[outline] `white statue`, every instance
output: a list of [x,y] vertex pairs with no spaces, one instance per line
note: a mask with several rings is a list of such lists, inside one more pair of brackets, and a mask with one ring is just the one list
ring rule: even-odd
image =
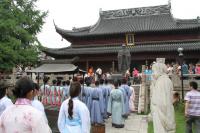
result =
[[173,86],[172,81],[171,81],[166,73],[167,72],[167,68],[165,64],[163,62],[157,61],[158,62],[154,64],[152,68],[153,70],[153,78],[155,79],[155,83],[153,88],[152,99],[152,105],[151,105],[154,129],[154,133],[175,133],[176,127],[174,115],[173,98],[172,92],[173,88]]

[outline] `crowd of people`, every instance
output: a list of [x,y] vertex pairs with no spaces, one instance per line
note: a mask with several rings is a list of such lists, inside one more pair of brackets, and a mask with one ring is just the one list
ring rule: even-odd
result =
[[[135,94],[134,89],[126,76],[120,80],[108,80],[99,74],[95,80],[96,81],[91,80],[91,76],[86,76],[85,79],[80,79],[76,77],[62,82],[60,79],[49,81],[48,77],[43,77],[43,84],[40,86],[27,77],[21,77],[16,83],[13,92],[15,99],[10,100],[7,96],[9,85],[4,82],[0,82],[0,133],[9,133],[13,132],[18,133],[50,133],[52,132],[48,124],[48,120],[46,115],[44,106],[58,107],[59,113],[57,123],[60,133],[89,133],[90,131],[91,125],[99,125],[103,127],[106,121],[110,116],[112,119],[112,126],[116,128],[123,128],[126,120],[130,114],[132,112],[136,111],[134,106],[135,98]],[[163,132],[168,129],[175,131],[174,113],[171,99],[172,99],[171,93],[173,88],[172,83],[168,77],[170,70],[174,71],[176,69],[170,69],[170,65],[160,64],[154,64],[152,68],[144,70],[146,74],[152,75],[152,77],[146,77],[156,79],[154,86],[154,90],[152,98],[152,110],[153,122],[158,124],[154,126],[154,127],[157,132],[161,131]],[[187,130],[189,133],[192,129],[191,126],[194,121],[197,126],[199,126],[199,104],[200,94],[197,90],[198,86],[196,82],[190,82],[190,87],[191,91],[186,94],[185,99],[186,103],[185,110]],[[139,75],[139,72],[135,67],[132,73],[135,77]],[[175,101],[179,101],[175,99],[175,98],[180,99],[175,94],[174,96]],[[163,125],[162,120],[163,120],[167,123]],[[182,68],[188,65],[183,64]],[[102,70],[98,69],[100,74]],[[167,113],[166,118],[163,116]],[[200,129],[198,128],[195,130],[199,131]]]
[[112,126],[116,128],[123,128],[125,120],[129,115],[133,111],[135,111],[134,104],[134,99],[135,95],[134,90],[127,81],[126,79],[119,80],[115,81],[110,81],[102,79],[97,80],[94,84],[89,81],[87,76],[85,80],[74,77],[71,81],[69,80],[65,81],[57,80],[53,80],[51,84],[48,78],[44,76],[43,83],[40,87],[35,83],[27,77],[23,77],[16,82],[16,84],[13,93],[16,99],[14,105],[11,100],[7,96],[7,87],[4,82],[0,84],[1,89],[0,90],[0,133],[9,133],[14,132],[19,133],[23,132],[24,133],[28,132],[37,133],[35,132],[49,133],[51,132],[45,112],[44,105],[47,105],[59,107],[58,126],[60,132],[63,133],[69,132],[70,133],[89,133],[91,124],[94,125],[104,125],[105,121],[112,115]]
[[[200,74],[200,64],[198,63],[195,65],[192,63],[187,64],[184,60],[182,66],[182,70],[183,74]],[[168,69],[168,73],[171,74],[176,73],[174,74],[179,74],[180,76],[181,70],[181,65],[178,63],[170,63],[166,64]]]
[[[96,81],[93,85],[88,78],[78,80],[79,79],[75,78],[70,82],[68,79],[65,83],[65,81],[63,81],[61,86],[59,79],[57,82],[53,79],[52,85],[48,85],[47,81],[48,80],[44,79],[44,83],[41,87],[42,100],[43,104],[46,104],[54,106],[60,106],[60,103],[62,103],[59,117],[61,114],[65,114],[65,110],[63,110],[63,106],[66,106],[65,102],[67,102],[63,100],[70,98],[71,98],[71,91],[70,87],[72,83],[77,82],[79,82],[81,86],[80,93],[77,98],[82,101],[87,108],[88,109],[91,122],[91,124],[104,124],[105,120],[109,117],[109,114],[112,114],[113,122],[113,126],[116,127],[121,128],[119,127],[124,127],[124,118],[127,118],[131,111],[135,111],[134,104],[134,89],[131,87],[127,85],[127,81],[126,79],[120,80],[113,82],[108,82],[108,80],[101,79]],[[62,120],[58,119],[58,123],[62,123]],[[123,116],[121,117],[119,119],[119,116]],[[70,99],[67,101],[70,102]],[[62,118],[64,117],[60,117],[58,118]],[[62,129],[60,126],[60,130]],[[129,85],[131,85],[130,82]],[[116,115],[117,117],[114,116]]]

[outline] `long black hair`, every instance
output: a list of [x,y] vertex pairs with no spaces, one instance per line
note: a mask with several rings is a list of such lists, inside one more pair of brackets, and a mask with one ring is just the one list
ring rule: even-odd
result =
[[119,83],[116,79],[114,82],[115,89],[118,89]]
[[81,90],[81,86],[79,82],[72,82],[70,86],[70,92],[69,90],[70,96],[70,97],[68,105],[68,117],[69,119],[73,119],[73,99],[72,101],[73,98],[78,96],[80,94]]

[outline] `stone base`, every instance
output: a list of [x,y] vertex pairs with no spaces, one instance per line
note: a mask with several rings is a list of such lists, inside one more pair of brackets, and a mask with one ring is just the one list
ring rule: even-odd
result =
[[111,76],[111,80],[122,80],[123,78],[122,74],[118,73],[113,74]]

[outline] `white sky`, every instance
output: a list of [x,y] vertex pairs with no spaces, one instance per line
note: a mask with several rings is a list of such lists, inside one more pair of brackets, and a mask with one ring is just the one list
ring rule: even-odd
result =
[[[48,16],[45,21],[47,22],[43,25],[42,33],[38,34],[38,38],[40,42],[41,42],[43,46],[51,48],[60,48],[69,46],[70,44],[69,42],[65,41],[65,39],[62,40],[61,36],[57,33],[56,33],[53,21],[54,20],[57,26],[64,29],[71,30],[73,26],[74,27],[80,27],[92,25],[96,23],[99,17],[99,10],[101,7],[103,11],[108,10],[118,9],[131,8],[162,5],[167,4],[168,4],[168,0],[39,0],[37,4],[37,5],[40,10],[47,11],[49,12]],[[195,18],[200,15],[200,0],[171,0],[172,12],[173,16],[176,18],[180,18],[184,19],[191,18]]]

